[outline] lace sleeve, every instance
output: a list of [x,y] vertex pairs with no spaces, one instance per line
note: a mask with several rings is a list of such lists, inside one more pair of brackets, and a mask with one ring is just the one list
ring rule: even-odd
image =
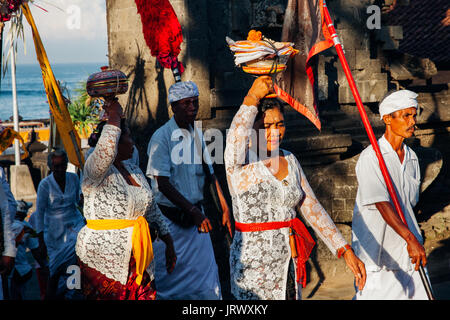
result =
[[301,175],[301,186],[306,195],[303,201],[298,204],[297,209],[308,222],[315,232],[333,253],[337,254],[338,249],[346,245],[346,241],[326,211],[322,206],[316,197],[297,159],[298,168]]
[[146,218],[149,224],[153,227],[158,231],[160,235],[165,235],[169,233],[169,228],[165,221],[162,217],[162,214],[154,198],[152,200],[146,214]]
[[225,166],[227,175],[232,175],[235,169],[245,163],[246,152],[255,118],[257,114],[257,108],[254,106],[250,106],[242,105],[234,117],[227,134],[226,145],[224,156]]
[[109,168],[114,161],[117,153],[117,147],[121,132],[120,128],[113,125],[106,124],[103,129],[102,133],[94,150],[87,159],[85,163],[84,170],[83,174],[85,179],[87,178],[93,181],[97,181],[100,183],[102,179],[107,173]]

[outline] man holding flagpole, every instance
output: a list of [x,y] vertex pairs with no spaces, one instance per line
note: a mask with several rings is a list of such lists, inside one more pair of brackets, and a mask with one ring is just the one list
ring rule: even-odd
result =
[[417,94],[408,90],[400,90],[387,95],[381,102],[379,106],[380,116],[386,127],[385,133],[378,141],[379,146],[387,167],[404,213],[407,225],[402,222],[393,205],[379,166],[373,147],[369,146],[362,152],[356,165],[356,172],[358,183],[358,188],[352,223],[352,246],[356,254],[365,263],[367,271],[367,280],[365,288],[361,291],[357,291],[354,299],[361,300],[373,300],[428,299],[424,285],[418,271],[420,265],[425,266],[427,262],[421,233],[413,212],[413,208],[417,203],[419,198],[420,174],[418,159],[413,150],[404,144],[404,140],[411,137],[414,133],[418,106]]

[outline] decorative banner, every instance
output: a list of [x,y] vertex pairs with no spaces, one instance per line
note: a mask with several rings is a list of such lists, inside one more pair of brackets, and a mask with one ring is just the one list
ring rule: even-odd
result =
[[173,8],[168,0],[135,0],[138,12],[140,15],[143,28],[144,39],[151,52],[151,55],[157,58],[160,64],[165,68],[169,68],[173,70],[177,69],[181,75],[184,71],[183,65],[178,60],[178,56],[181,50],[180,46],[183,40],[182,31],[180,24]]
[[275,91],[280,98],[289,104],[296,110],[304,115],[320,130],[321,124],[319,117],[317,105],[317,95],[315,86],[313,66],[310,63],[311,58],[321,52],[333,46],[333,42],[328,29],[324,20],[323,9],[323,0],[289,0],[286,10],[283,27],[281,40],[294,43],[295,47],[299,52],[288,65],[286,69],[283,73],[279,73],[276,78]]
[[21,157],[22,160],[28,157],[28,152],[25,146],[24,140],[20,134],[12,129],[13,128],[8,128],[0,126],[0,154],[4,152],[14,141],[16,139],[20,140],[24,151],[24,153]]
[[70,162],[80,168],[82,168],[84,164],[84,158],[81,151],[81,142],[78,134],[75,129],[66,105],[66,102],[61,92],[61,90],[56,80],[52,70],[33,17],[27,3],[21,4],[23,13],[32,29],[34,42],[36,51],[36,55],[42,71],[43,81],[51,111],[55,121],[57,128]]

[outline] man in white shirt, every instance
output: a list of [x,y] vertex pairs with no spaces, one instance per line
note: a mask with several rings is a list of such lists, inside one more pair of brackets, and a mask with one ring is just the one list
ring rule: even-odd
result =
[[171,119],[154,133],[149,143],[147,150],[149,157],[146,175],[150,178],[156,201],[165,217],[170,228],[177,257],[177,263],[172,273],[168,274],[165,267],[164,252],[165,246],[162,241],[155,241],[153,245],[155,261],[155,282],[157,293],[157,299],[171,299],[175,300],[188,299],[213,300],[222,298],[217,267],[210,237],[208,233],[212,228],[209,220],[204,214],[202,205],[205,176],[201,160],[194,161],[197,153],[194,137],[194,121],[199,108],[198,99],[199,92],[195,83],[189,81],[176,83],[169,88],[169,99],[174,115]]
[[387,167],[404,214],[407,226],[402,221],[392,203],[374,151],[372,146],[367,147],[361,154],[356,166],[356,172],[358,183],[358,188],[352,223],[352,246],[356,254],[365,264],[367,272],[367,279],[365,288],[361,291],[357,291],[354,299],[369,299],[373,300],[384,299],[394,300],[403,299],[427,299],[425,288],[417,271],[420,265],[426,266],[426,255],[423,246],[423,239],[414,214],[413,209],[419,198],[420,174],[418,159],[414,151],[404,144],[404,139],[411,137],[414,133],[418,104],[416,99],[417,94],[408,90],[401,90],[390,94],[384,98],[379,107],[380,115],[386,126],[385,134],[378,140],[379,147]]

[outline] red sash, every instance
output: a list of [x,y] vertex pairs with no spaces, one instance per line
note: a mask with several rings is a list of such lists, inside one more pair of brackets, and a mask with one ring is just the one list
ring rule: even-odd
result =
[[297,282],[299,283],[302,278],[302,286],[306,287],[306,269],[305,264],[308,259],[315,244],[315,242],[307,230],[304,224],[297,218],[288,221],[260,223],[242,223],[236,222],[235,225],[237,231],[244,232],[250,232],[272,230],[290,227],[295,231],[295,243],[298,256],[297,259]]

